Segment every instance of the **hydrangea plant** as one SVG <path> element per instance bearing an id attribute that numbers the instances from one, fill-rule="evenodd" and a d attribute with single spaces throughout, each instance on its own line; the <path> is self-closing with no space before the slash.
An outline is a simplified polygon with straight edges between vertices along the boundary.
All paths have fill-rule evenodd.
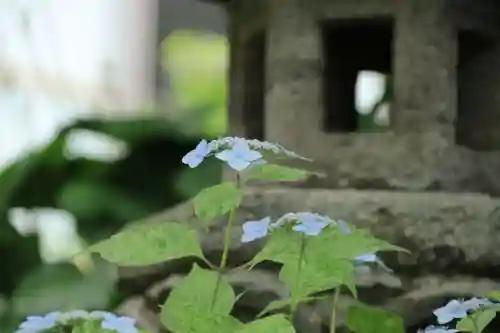
<path id="1" fill-rule="evenodd" d="M 136 327 L 134 319 L 127 317 L 118 316 L 112 313 L 103 311 L 94 311 L 90 312 L 81 310 L 77 310 L 64 313 L 60 312 L 54 312 L 41 316 L 29 316 L 20 326 L 16 333 L 101 333 L 109 332 L 130 333 L 143 333 Z"/>
<path id="2" fill-rule="evenodd" d="M 311 212 L 290 212 L 278 218 L 267 216 L 243 223 L 241 242 L 246 243 L 264 239 L 264 245 L 251 261 L 234 269 L 252 269 L 262 261 L 272 261 L 282 265 L 278 277 L 288 290 L 288 297 L 271 302 L 252 322 L 244 323 L 230 314 L 239 296 L 225 279 L 231 239 L 237 210 L 243 199 L 243 190 L 246 182 L 254 180 L 283 182 L 304 180 L 311 175 L 309 171 L 291 167 L 279 162 L 283 159 L 297 159 L 310 160 L 273 143 L 230 137 L 210 141 L 202 141 L 181 160 L 191 168 L 195 168 L 208 158 L 215 158 L 227 164 L 235 173 L 234 181 L 227 181 L 201 191 L 192 201 L 194 213 L 198 221 L 197 225 L 187 221 L 142 225 L 127 229 L 91 247 L 90 251 L 98 253 L 107 261 L 124 266 L 146 266 L 184 257 L 197 257 L 207 264 L 205 269 L 194 263 L 188 275 L 174 288 L 161 308 L 160 318 L 165 327 L 174 333 L 260 333 L 264 332 L 295 333 L 292 323 L 299 303 L 310 301 L 319 292 L 333 289 L 330 332 L 334 333 L 336 328 L 336 311 L 341 290 L 345 287 L 356 299 L 355 270 L 360 265 L 377 265 L 387 268 L 377 254 L 381 251 L 407 251 L 375 237 L 368 232 L 349 223 Z M 132 319 L 101 312 L 75 312 L 68 314 L 51 313 L 43 317 L 30 317 L 22 324 L 18 333 L 57 333 L 61 332 L 82 333 L 106 332 L 137 333 Z M 419 332 L 424 333 L 470 332 L 480 333 L 493 318 L 500 305 L 489 299 L 474 298 L 468 301 L 454 300 L 434 312 L 441 326 L 431 326 Z M 349 308 L 346 324 L 355 333 L 404 333 L 403 319 L 394 314 L 359 303 Z M 226 234 L 223 253 L 219 263 L 211 263 L 204 255 L 197 234 L 199 229 L 210 225 L 227 215 Z M 452 320 L 459 320 L 455 328 L 446 327 Z M 70 330 L 58 329 L 69 324 L 77 328 Z"/>

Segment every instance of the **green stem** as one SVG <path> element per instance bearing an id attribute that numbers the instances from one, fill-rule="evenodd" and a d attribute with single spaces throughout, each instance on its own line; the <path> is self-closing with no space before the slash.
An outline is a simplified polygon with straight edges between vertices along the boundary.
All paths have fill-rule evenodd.
<path id="1" fill-rule="evenodd" d="M 301 246 L 298 263 L 297 269 L 297 273 L 295 277 L 294 286 L 292 290 L 292 293 L 291 298 L 292 296 L 290 311 L 290 320 L 293 320 L 298 304 L 299 303 L 297 299 L 297 293 L 300 281 L 300 277 L 302 269 L 303 260 L 303 256 L 305 247 L 305 236 L 302 235 L 301 240 Z"/>
<path id="2" fill-rule="evenodd" d="M 224 247 L 221 260 L 219 267 L 220 271 L 221 271 L 225 268 L 227 264 L 230 246 L 232 231 L 234 221 L 236 214 L 236 208 L 235 208 L 230 211 L 225 236 Z"/>
<path id="3" fill-rule="evenodd" d="M 236 208 L 232 208 L 229 214 L 228 221 L 226 228 L 224 246 L 222 255 L 220 263 L 218 268 L 218 277 L 215 288 L 211 307 L 213 308 L 214 304 L 215 304 L 220 284 L 222 278 L 222 274 L 227 264 L 229 253 L 231 238 L 233 226 L 236 214 Z M 237 173 L 236 178 L 237 187 L 240 187 L 240 177 Z"/>
<path id="4" fill-rule="evenodd" d="M 335 290 L 333 298 L 332 307 L 331 317 L 330 328 L 330 333 L 335 333 L 336 329 L 336 313 L 340 295 L 341 286 L 339 284 Z"/>

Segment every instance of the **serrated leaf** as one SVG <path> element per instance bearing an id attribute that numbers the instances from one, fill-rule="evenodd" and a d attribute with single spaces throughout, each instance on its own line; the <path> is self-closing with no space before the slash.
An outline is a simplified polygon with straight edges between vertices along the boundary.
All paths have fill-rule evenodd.
<path id="1" fill-rule="evenodd" d="M 461 331 L 464 332 L 481 333 L 496 316 L 496 311 L 492 309 L 482 309 L 484 310 L 479 310 L 467 317 L 463 318 L 457 322 L 456 328 Z"/>
<path id="2" fill-rule="evenodd" d="M 169 329 L 174 332 L 205 333 L 221 332 L 222 333 L 232 333 L 239 328 L 241 324 L 229 314 L 235 302 L 236 297 L 232 288 L 223 278 L 219 279 L 217 272 L 203 269 L 195 264 L 187 277 L 174 288 L 163 307 L 160 315 L 162 323 Z M 217 288 L 217 294 L 214 302 L 214 292 Z"/>
<path id="3" fill-rule="evenodd" d="M 310 174 L 308 171 L 290 167 L 273 164 L 266 163 L 264 164 L 257 164 L 252 166 L 246 173 L 245 177 L 249 180 L 258 180 L 279 181 L 283 182 L 292 181 L 298 181 L 306 179 Z"/>
<path id="4" fill-rule="evenodd" d="M 405 331 L 404 323 L 401 317 L 378 308 L 374 308 L 359 304 L 352 306 L 348 309 L 347 320 L 347 325 L 350 330 L 355 333 L 404 333 Z"/>
<path id="5" fill-rule="evenodd" d="M 351 233 L 347 234 L 343 232 L 338 228 L 332 226 L 323 230 L 317 237 L 311 237 L 308 241 L 308 249 L 309 253 L 319 256 L 325 256 L 334 259 L 344 259 L 353 260 L 360 255 L 368 253 L 373 253 L 379 251 L 401 251 L 408 252 L 408 251 L 382 240 L 376 238 L 367 231 L 359 229 L 351 229 Z"/>
<path id="6" fill-rule="evenodd" d="M 261 333 L 265 332 L 280 333 L 294 333 L 296 332 L 293 326 L 289 320 L 287 320 L 285 316 L 281 315 L 274 315 L 248 323 L 238 330 L 237 333 Z"/>
<path id="7" fill-rule="evenodd" d="M 136 225 L 90 247 L 89 250 L 93 252 L 98 253 L 106 260 L 113 263 L 128 266 L 144 266 L 163 262 L 169 260 L 185 257 L 192 256 L 203 258 L 203 254 L 195 231 L 183 224 L 165 222 L 163 223 L 156 223 Z"/>
<path id="8" fill-rule="evenodd" d="M 352 286 L 354 278 L 354 265 L 351 261 L 345 260 L 332 260 L 327 257 L 306 258 L 302 259 L 302 264 L 299 271 L 298 263 L 292 264 L 284 264 L 279 273 L 279 280 L 289 287 L 292 293 L 292 298 L 303 301 L 302 300 L 315 293 L 343 285 Z M 298 281 L 297 274 L 300 274 Z M 353 293 L 356 294 L 355 287 Z"/>
<path id="9" fill-rule="evenodd" d="M 257 318 L 262 316 L 271 312 L 274 312 L 285 308 L 290 306 L 292 301 L 289 297 L 285 299 L 281 299 L 275 300 L 269 303 L 257 316 Z M 306 297 L 300 300 L 300 303 L 305 303 L 309 302 L 326 298 L 326 296 L 320 296 L 316 297 Z"/>
<path id="10" fill-rule="evenodd" d="M 301 240 L 301 234 L 288 228 L 282 227 L 271 232 L 264 247 L 262 249 L 252 260 L 252 265 L 250 268 L 263 261 L 268 260 L 283 264 L 288 263 L 295 264 L 300 256 Z"/>
<path id="11" fill-rule="evenodd" d="M 287 298 L 289 299 L 280 299 L 272 301 L 257 315 L 257 318 L 261 317 L 266 314 L 272 312 L 282 309 L 291 305 L 291 299 Z"/>
<path id="12" fill-rule="evenodd" d="M 238 207 L 240 205 L 243 195 L 241 189 L 233 182 L 226 182 L 208 188 L 201 191 L 194 199 L 195 213 L 201 219 L 205 221 L 210 221 L 217 217 L 225 215 L 233 209 Z"/>
<path id="13" fill-rule="evenodd" d="M 491 299 L 496 301 L 500 301 L 500 291 L 493 291 L 489 293 L 488 293 L 487 297 Z"/>

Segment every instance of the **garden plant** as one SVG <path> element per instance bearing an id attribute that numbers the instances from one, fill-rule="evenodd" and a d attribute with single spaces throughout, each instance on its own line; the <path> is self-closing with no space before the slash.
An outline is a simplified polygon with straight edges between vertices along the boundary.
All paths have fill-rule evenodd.
<path id="1" fill-rule="evenodd" d="M 181 160 L 191 168 L 195 168 L 208 158 L 217 158 L 234 171 L 234 179 L 203 190 L 192 201 L 195 221 L 170 221 L 154 224 L 144 224 L 132 227 L 90 247 L 90 251 L 98 253 L 109 262 L 125 266 L 145 266 L 185 257 L 198 257 L 205 265 L 193 264 L 191 271 L 172 291 L 160 311 L 161 322 L 172 333 L 294 333 L 293 319 L 300 303 L 314 301 L 319 293 L 333 289 L 330 333 L 336 333 L 336 311 L 341 291 L 348 292 L 357 299 L 355 280 L 356 267 L 364 265 L 384 265 L 377 253 L 383 251 L 407 251 L 375 237 L 368 231 L 346 222 L 311 212 L 291 212 L 279 217 L 264 216 L 259 220 L 244 222 L 241 242 L 247 243 L 264 238 L 264 245 L 254 258 L 240 267 L 227 267 L 231 238 L 234 229 L 237 210 L 242 202 L 245 184 L 250 181 L 296 182 L 311 176 L 309 171 L 287 166 L 288 159 L 309 160 L 276 144 L 240 138 L 228 137 L 208 142 L 204 140 Z M 252 322 L 244 323 L 230 314 L 239 296 L 225 278 L 225 274 L 236 269 L 251 270 L 262 261 L 270 261 L 280 264 L 279 279 L 287 288 L 289 297 L 271 302 Z M 66 313 L 54 312 L 46 315 L 28 317 L 16 333 L 98 333 L 102 332 L 147 333 L 138 329 L 133 319 L 106 312 L 77 310 Z M 487 297 L 464 300 L 453 300 L 443 307 L 436 310 L 437 325 L 421 329 L 422 333 L 482 332 L 500 309 L 500 293 L 494 292 Z M 403 333 L 405 329 L 403 319 L 391 313 L 359 303 L 349 308 L 345 322 L 349 330 L 356 333 Z M 198 237 L 199 231 L 215 223 L 227 215 L 225 244 L 220 262 L 214 263 L 205 258 Z"/>

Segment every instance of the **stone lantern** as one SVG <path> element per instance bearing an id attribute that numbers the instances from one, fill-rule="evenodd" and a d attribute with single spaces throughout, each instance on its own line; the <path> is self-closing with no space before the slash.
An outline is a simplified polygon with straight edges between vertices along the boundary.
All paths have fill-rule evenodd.
<path id="1" fill-rule="evenodd" d="M 500 5 L 493 1 L 448 0 L 444 1 L 398 0 L 233 0 L 226 4 L 229 18 L 230 66 L 230 131 L 235 135 L 277 142 L 297 152 L 311 157 L 327 170 L 329 179 L 320 183 L 330 188 L 384 188 L 408 190 L 491 191 L 500 193 L 499 179 L 494 183 L 477 174 L 478 163 L 486 164 L 493 169 L 500 147 L 500 39 Z M 384 133 L 365 133 L 360 129 L 359 116 L 355 106 L 356 82 L 360 72 L 368 70 L 390 76 L 393 88 L 389 126 Z M 484 150 L 497 152 L 484 154 Z"/>

